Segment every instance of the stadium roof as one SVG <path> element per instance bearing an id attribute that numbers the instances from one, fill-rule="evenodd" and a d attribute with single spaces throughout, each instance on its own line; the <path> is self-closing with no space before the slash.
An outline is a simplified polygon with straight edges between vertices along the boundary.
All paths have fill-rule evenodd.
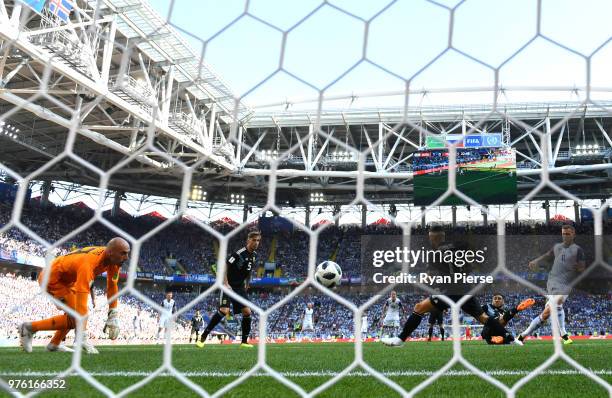
<path id="1" fill-rule="evenodd" d="M 55 23 L 45 13 L 32 15 L 20 35 L 5 25 L 0 25 L 0 39 L 6 40 L 4 89 L 0 91 L 1 115 L 16 130 L 2 136 L 3 164 L 23 176 L 36 172 L 32 179 L 70 181 L 76 184 L 99 185 L 101 173 L 123 163 L 110 177 L 108 189 L 177 198 L 182 192 L 186 166 L 193 169 L 191 184 L 201 186 L 209 201 L 231 203 L 231 194 L 244 194 L 250 204 L 266 204 L 272 164 L 277 161 L 276 199 L 285 205 L 309 204 L 311 192 L 324 193 L 328 203 L 349 203 L 355 198 L 359 154 L 368 153 L 364 164 L 365 190 L 371 200 L 404 203 L 412 200 L 411 156 L 425 144 L 427 134 L 502 132 L 505 143 L 517 149 L 519 188 L 524 192 L 536 186 L 544 157 L 549 156 L 550 173 L 559 185 L 591 197 L 607 197 L 611 192 L 609 174 L 612 143 L 608 132 L 612 129 L 612 102 L 588 103 L 575 102 L 503 103 L 494 110 L 491 104 L 417 107 L 393 108 L 309 111 L 256 112 L 240 104 L 238 130 L 232 128 L 233 95 L 227 84 L 190 48 L 176 29 L 166 23 L 146 2 L 139 0 L 110 0 L 86 3 L 102 5 L 99 36 L 116 34 L 112 42 L 87 43 L 74 31 L 91 26 L 94 9 L 81 10 L 85 21 L 68 26 Z M 537 132 L 552 132 L 547 154 Z M 595 154 L 575 153 L 578 145 L 597 146 Z M 43 96 L 40 88 L 46 72 L 49 83 Z M 71 153 L 65 149 L 75 131 Z M 91 48 L 91 59 L 82 59 Z M 84 167 L 83 159 L 96 168 Z M 118 84 L 123 75 L 128 84 Z M 126 45 L 136 51 L 125 53 Z"/>
<path id="2" fill-rule="evenodd" d="M 546 118 L 561 119 L 573 113 L 579 114 L 583 117 L 609 117 L 612 106 L 612 101 L 603 101 L 596 104 L 577 102 L 535 102 L 513 103 L 499 103 L 494 112 L 492 104 L 463 104 L 439 106 L 410 106 L 406 109 L 399 107 L 382 108 L 324 109 L 320 113 L 316 110 L 263 112 L 254 112 L 245 123 L 245 127 L 252 128 L 304 126 L 316 122 L 320 125 L 354 125 L 383 123 L 392 124 L 401 123 L 405 121 L 416 122 L 423 120 L 430 122 L 458 120 L 464 118 L 470 120 L 498 120 L 510 117 L 519 120 L 529 120 Z"/>
<path id="3" fill-rule="evenodd" d="M 234 95 L 228 85 L 201 57 L 201 52 L 194 50 L 174 27 L 166 22 L 150 5 L 146 0 L 105 0 L 104 2 L 90 1 L 93 7 L 98 3 L 103 13 L 111 12 L 117 15 L 118 29 L 126 38 L 137 43 L 138 49 L 152 61 L 166 69 L 171 65 L 176 65 L 175 79 L 180 83 L 188 83 L 190 92 L 198 99 L 213 99 L 226 114 L 227 123 L 234 111 L 241 121 L 252 113 L 243 103 L 234 101 Z"/>

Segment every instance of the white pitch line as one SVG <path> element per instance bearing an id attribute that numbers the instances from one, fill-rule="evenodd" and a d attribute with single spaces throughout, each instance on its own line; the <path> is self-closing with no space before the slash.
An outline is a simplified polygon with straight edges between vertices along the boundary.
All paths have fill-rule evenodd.
<path id="1" fill-rule="evenodd" d="M 144 377 L 148 376 L 153 372 L 135 371 L 128 371 L 126 372 L 117 371 L 113 372 L 89 372 L 89 374 L 95 377 Z M 280 372 L 280 374 L 286 377 L 335 377 L 339 372 L 327 371 L 315 371 L 313 372 L 306 371 L 302 372 Z M 241 377 L 245 372 L 209 372 L 205 371 L 195 372 L 183 372 L 183 375 L 190 377 Z M 47 371 L 33 371 L 29 372 L 1 372 L 0 377 L 54 377 L 59 373 Z M 384 376 L 391 377 L 402 377 L 431 376 L 435 371 L 392 371 L 390 372 L 381 372 Z M 503 370 L 495 370 L 485 371 L 488 375 L 495 376 L 524 376 L 532 373 L 527 370 Z M 546 370 L 537 374 L 541 375 L 582 375 L 582 372 L 572 369 L 566 370 Z M 442 377 L 446 376 L 455 377 L 478 376 L 467 370 L 449 370 L 442 375 Z M 370 373 L 362 371 L 350 372 L 346 377 L 372 377 Z M 612 370 L 607 369 L 601 370 L 590 370 L 593 374 L 607 376 L 612 375 Z M 268 373 L 255 373 L 252 377 L 271 377 Z M 161 373 L 158 377 L 174 377 L 173 375 L 166 373 Z M 72 374 L 67 377 L 75 377 L 80 376 L 77 374 Z"/>

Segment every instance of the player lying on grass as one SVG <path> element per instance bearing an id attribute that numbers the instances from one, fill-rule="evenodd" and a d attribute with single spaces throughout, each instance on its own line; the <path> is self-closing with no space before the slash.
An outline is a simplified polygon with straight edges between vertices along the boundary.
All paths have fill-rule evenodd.
<path id="1" fill-rule="evenodd" d="M 528 328 L 517 337 L 522 341 L 528 336 L 536 330 L 547 321 L 551 313 L 550 305 L 556 305 L 559 323 L 559 332 L 565 345 L 573 343 L 568 334 L 565 327 L 565 313 L 563 305 L 571 291 L 573 282 L 578 278 L 579 274 L 585 270 L 586 266 L 585 255 L 583 249 L 574 242 L 576 234 L 575 229 L 572 225 L 566 224 L 561 227 L 562 242 L 554 245 L 548 252 L 529 263 L 529 267 L 532 271 L 536 271 L 542 260 L 552 260 L 553 264 L 548 276 L 547 282 L 548 300 L 542 313 L 532 320 Z"/>
<path id="2" fill-rule="evenodd" d="M 56 258 L 39 276 L 39 283 L 43 284 L 45 272 L 50 272 L 46 291 L 56 299 L 82 316 L 86 316 L 88 312 L 88 299 L 91 287 L 96 276 L 106 272 L 107 278 L 107 296 L 110 300 L 118 291 L 119 272 L 122 265 L 129 257 L 130 249 L 128 242 L 118 236 L 110 240 L 105 247 L 86 247 Z M 22 323 L 19 327 L 20 342 L 24 351 L 31 353 L 33 334 L 39 331 L 50 330 L 56 331 L 47 347 L 47 351 L 59 351 L 72 352 L 73 350 L 61 344 L 70 330 L 76 328 L 76 320 L 67 313 L 42 320 Z M 117 299 L 109 302 L 108 316 L 104 329 L 111 339 L 117 339 L 119 332 L 117 305 Z M 87 322 L 83 321 L 83 333 L 84 339 L 82 347 L 88 354 L 98 354 L 97 349 L 86 340 L 87 332 Z"/>
<path id="3" fill-rule="evenodd" d="M 256 250 L 259 246 L 261 239 L 261 235 L 258 231 L 253 231 L 248 234 L 246 245 L 242 248 L 230 255 L 226 261 L 227 267 L 224 279 L 224 286 L 228 288 L 246 300 L 248 287 L 251 276 L 251 271 L 255 265 L 256 257 Z M 241 329 L 242 333 L 242 342 L 241 347 L 246 348 L 250 348 L 253 346 L 247 343 L 251 328 L 251 309 L 240 302 L 221 292 L 219 309 L 213 316 L 201 336 L 200 340 L 195 342 L 198 348 L 203 348 L 206 340 L 208 336 L 217 325 L 229 312 L 229 307 L 231 302 L 235 314 L 241 311 L 242 315 Z"/>
<path id="4" fill-rule="evenodd" d="M 441 299 L 439 295 L 433 295 L 414 305 L 413 313 L 408 318 L 404 324 L 403 329 L 399 337 L 385 338 L 380 339 L 382 343 L 389 346 L 401 346 L 404 342 L 420 324 L 424 315 L 434 310 L 443 311 L 451 306 Z M 518 345 L 523 345 L 520 341 L 515 339 L 513 335 L 504 328 L 495 317 L 491 317 L 487 315 L 475 297 L 471 296 L 461 307 L 462 310 L 473 317 L 482 324 L 489 328 L 493 336 L 501 336 L 506 340 Z M 432 250 L 444 252 L 455 250 L 455 246 L 451 243 L 445 243 L 445 233 L 441 226 L 433 226 L 430 230 L 428 235 Z M 452 274 L 462 270 L 462 267 L 457 268 L 455 264 L 443 261 L 442 256 L 431 256 L 435 259 L 431 263 L 427 264 L 429 272 L 437 272 L 443 274 Z M 451 300 L 457 302 L 465 296 L 461 295 L 453 295 L 447 294 L 446 296 Z"/>
<path id="5" fill-rule="evenodd" d="M 504 298 L 502 294 L 497 293 L 493 295 L 492 302 L 482 306 L 483 311 L 490 317 L 496 318 L 504 328 L 508 323 L 518 312 L 526 310 L 535 304 L 535 300 L 531 298 L 525 299 L 515 307 L 508 310 L 504 308 Z M 508 339 L 508 336 L 502 336 L 494 335 L 489 327 L 485 326 L 482 331 L 481 336 L 488 344 L 509 344 L 513 342 Z"/>

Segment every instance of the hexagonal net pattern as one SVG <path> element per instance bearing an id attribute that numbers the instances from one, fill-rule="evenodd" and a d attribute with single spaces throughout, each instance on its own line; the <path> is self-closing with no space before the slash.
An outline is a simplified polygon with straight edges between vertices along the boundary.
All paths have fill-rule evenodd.
<path id="1" fill-rule="evenodd" d="M 445 25 L 438 49 L 411 48 L 412 54 L 425 52 L 425 62 L 400 67 L 378 59 L 378 53 L 369 49 L 373 39 L 392 40 L 380 32 L 379 22 L 406 5 L 392 0 L 369 11 L 355 10 L 346 2 L 324 1 L 304 10 L 290 23 L 265 16 L 248 0 L 232 17 L 201 38 L 175 18 L 181 2 L 172 0 L 166 16 L 160 17 L 147 2 L 136 0 L 72 1 L 38 9 L 35 1 L 0 3 L 1 79 L 0 96 L 3 125 L 25 113 L 55 128 L 52 144 L 32 131 L 29 137 L 5 128 L 5 139 L 49 157 L 40 167 L 23 168 L 15 160 L 3 157 L 0 169 L 18 186 L 11 215 L 0 232 L 15 228 L 45 249 L 47 270 L 58 248 L 97 222 L 129 241 L 132 253 L 127 271 L 127 285 L 107 301 L 130 294 L 160 313 L 165 310 L 135 287 L 139 256 L 146 242 L 186 214 L 195 182 L 201 174 L 265 179 L 266 190 L 262 211 L 285 212 L 277 201 L 279 185 L 285 177 L 342 177 L 354 179 L 356 193 L 350 205 L 363 205 L 373 209 L 379 207 L 364 194 L 367 179 L 405 179 L 413 175 L 389 168 L 383 143 L 405 125 L 418 130 L 423 137 L 438 135 L 430 125 L 417 123 L 411 116 L 414 95 L 426 96 L 428 89 L 414 90 L 422 76 L 446 56 L 456 56 L 473 63 L 491 75 L 491 85 L 483 89 L 492 105 L 464 135 L 476 130 L 490 117 L 504 113 L 498 99 L 513 89 L 500 84 L 505 67 L 537 41 L 578 58 L 585 70 L 584 86 L 553 87 L 549 90 L 575 92 L 583 96 L 579 105 L 567 111 L 567 119 L 588 106 L 612 117 L 608 103 L 597 102 L 591 82 L 594 60 L 612 39 L 608 34 L 594 49 L 586 53 L 545 32 L 543 1 L 532 2 L 533 20 L 532 33 L 491 61 L 481 52 L 472 52 L 462 45 L 466 37 L 456 37 L 456 30 L 472 1 L 424 1 L 427 18 L 441 18 Z M 377 297 L 358 305 L 320 284 L 314 277 L 317 264 L 317 244 L 325 228 L 313 229 L 291 221 L 311 239 L 305 282 L 266 310 L 245 300 L 223 284 L 230 241 L 248 227 L 246 221 L 225 234 L 207 224 L 194 221 L 219 242 L 216 282 L 172 317 L 178 318 L 217 289 L 251 307 L 259 317 L 257 365 L 211 395 L 172 364 L 171 332 L 166 332 L 163 364 L 144 379 L 116 394 L 81 366 L 86 318 L 42 289 L 46 297 L 78 322 L 72 365 L 54 378 L 77 374 L 105 396 L 125 396 L 151 382 L 162 373 L 170 374 L 200 396 L 222 396 L 257 373 L 265 373 L 301 396 L 316 396 L 359 368 L 403 396 L 415 396 L 458 364 L 499 389 L 508 397 L 514 397 L 521 387 L 561 359 L 612 394 L 610 383 L 565 353 L 559 338 L 557 308 L 551 307 L 555 350 L 546 361 L 510 387 L 470 363 L 463 355 L 460 338 L 453 339 L 453 355 L 447 363 L 409 391 L 364 361 L 361 319 Z M 303 292 L 310 285 L 351 311 L 354 318 L 354 362 L 312 391 L 305 390 L 266 362 L 269 316 Z M 325 126 L 326 100 L 354 100 L 356 96 L 326 96 L 332 88 L 357 69 L 364 67 L 398 81 L 400 89 L 389 95 L 402 96 L 401 106 L 396 108 L 395 127 L 381 134 L 364 148 L 338 138 Z M 98 179 L 98 207 L 89 221 L 54 242 L 44 238 L 21 219 L 30 184 L 67 163 Z M 173 178 L 177 200 L 175 215 L 137 237 L 105 218 L 102 205 L 117 173 L 128 167 L 152 170 L 155 175 Z M 245 105 L 246 99 L 281 74 L 313 93 L 316 110 L 308 113 L 308 134 L 268 152 L 258 146 L 265 134 L 247 145 L 242 135 L 259 111 Z M 233 34 L 235 28 L 248 29 L 253 25 L 265 26 L 273 43 L 274 66 L 268 71 L 254 70 L 240 95 L 234 94 L 222 78 L 211 69 L 207 56 L 221 38 Z M 360 34 L 341 34 L 354 57 L 329 65 L 318 63 L 309 75 L 298 68 L 310 55 L 306 54 L 309 37 L 301 31 L 321 17 L 326 21 L 343 20 Z M 519 207 L 518 203 L 505 214 L 496 214 L 460 191 L 456 183 L 457 149 L 449 145 L 448 189 L 424 211 L 429 212 L 453 195 L 495 219 L 498 237 L 504 241 L 506 216 Z M 350 170 L 336 171 L 316 165 L 321 155 L 304 151 L 306 142 L 319 139 L 342 150 L 343 156 L 354 161 Z M 549 176 L 555 166 L 549 156 L 541 156 L 537 173 L 541 181 L 522 199 L 528 200 L 544 189 L 551 189 L 561 196 L 581 204 L 585 201 L 555 184 Z M 562 124 L 535 129 L 505 114 L 514 124 L 525 127 L 541 155 L 552 152 L 550 136 L 560 130 Z M 496 272 L 542 295 L 547 293 L 507 269 L 504 245 L 499 244 Z M 460 309 L 469 295 L 457 303 L 444 296 L 451 309 L 453 336 L 460 337 Z M 594 234 L 601 237 L 606 205 L 594 209 L 585 204 L 594 214 Z M 93 143 L 116 155 L 109 162 L 90 154 Z M 296 170 L 283 167 L 284 162 L 301 152 L 304 168 Z M 390 218 L 408 237 L 419 216 L 404 223 Z M 612 268 L 603 261 L 601 239 L 596 249 L 598 266 L 610 272 Z M 266 161 L 257 171 L 245 165 L 252 156 Z M 478 87 L 437 90 L 462 95 Z M 3 389 L 21 397 L 5 380 L 0 380 Z M 300 104 L 288 100 L 275 103 L 286 108 Z M 201 45 L 200 57 L 194 55 L 193 40 Z M 43 289 L 50 282 L 47 271 L 42 283 Z M 362 95 L 374 100 L 387 94 Z M 327 48 L 326 58 L 334 56 L 334 49 Z M 375 171 L 367 169 L 373 160 Z M 112 115 L 121 114 L 122 122 Z"/>

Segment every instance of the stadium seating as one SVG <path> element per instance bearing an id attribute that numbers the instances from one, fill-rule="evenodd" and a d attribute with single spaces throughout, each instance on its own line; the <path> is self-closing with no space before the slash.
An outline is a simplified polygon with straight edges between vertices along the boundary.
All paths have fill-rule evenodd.
<path id="1" fill-rule="evenodd" d="M 211 273 L 211 267 L 216 261 L 214 239 L 195 224 L 176 221 L 148 240 L 141 249 L 139 260 L 139 270 L 167 274 L 175 271 L 165 266 L 165 258 L 171 253 L 188 273 Z M 353 325 L 351 312 L 325 295 L 319 294 L 296 298 L 271 315 L 268 333 L 273 336 L 293 336 L 306 302 L 313 302 L 315 306 L 316 335 L 323 337 L 352 335 Z M 26 313 L 38 319 L 57 311 L 49 301 L 38 294 L 39 288 L 35 281 L 0 274 L 0 313 L 9 314 L 0 319 L 0 336 L 14 336 L 16 326 Z M 390 226 L 369 226 L 365 230 L 356 226 L 330 227 L 321 233 L 318 248 L 318 261 L 334 258 L 341 263 L 345 276 L 360 276 L 360 240 L 363 234 L 397 234 L 401 232 L 398 228 Z M 49 206 L 45 208 L 33 204 L 24 208 L 21 220 L 40 236 L 52 242 L 91 218 L 92 212 L 88 209 Z M 568 327 L 573 333 L 590 334 L 610 332 L 612 317 L 610 309 L 610 297 L 575 295 L 567 303 Z M 308 238 L 303 231 L 278 236 L 274 257 L 284 276 L 305 276 L 308 260 Z M 131 297 L 122 297 L 122 322 L 126 325 L 120 338 L 127 339 L 133 338 L 132 321 L 138 309 L 142 310 L 143 338 L 152 338 L 156 332 L 157 317 L 152 309 Z M 0 235 L 0 249 L 8 251 L 15 250 L 41 256 L 45 255 L 44 247 L 20 230 L 12 228 Z M 104 244 L 114 233 L 98 223 L 54 250 L 56 255 L 65 253 L 74 247 L 95 244 Z M 124 215 L 109 218 L 113 223 L 137 238 L 158 225 L 162 221 L 147 217 L 134 218 Z M 528 224 L 507 224 L 507 235 L 535 235 L 558 234 L 558 225 Z M 279 300 L 283 294 L 263 291 L 252 292 L 250 298 L 255 304 L 266 307 Z M 464 233 L 468 230 L 475 234 L 496 234 L 496 226 L 446 227 L 449 232 Z M 369 333 L 377 333 L 383 298 L 368 311 Z M 513 330 L 522 330 L 542 308 L 536 306 L 514 320 L 512 326 Z M 217 306 L 216 295 L 211 295 L 196 306 L 209 315 Z M 262 264 L 269 258 L 272 236 L 264 236 L 259 259 Z M 101 334 L 103 315 L 92 317 L 90 332 Z M 178 293 L 175 298 L 179 307 L 194 299 L 196 294 Z M 9 221 L 11 208 L 0 204 L 0 226 Z M 365 302 L 369 297 L 353 293 L 342 294 L 357 304 Z M 230 250 L 238 248 L 244 240 L 245 230 L 230 243 Z M 592 234 L 592 227 L 588 225 L 577 225 L 578 234 Z M 158 291 L 144 292 L 156 301 L 161 301 L 163 295 Z M 420 297 L 408 296 L 402 299 L 410 308 Z M 525 295 L 507 296 L 507 303 L 518 303 Z M 424 322 L 414 336 L 425 335 L 427 326 Z M 412 233 L 419 235 L 427 231 L 417 226 Z M 606 223 L 604 233 L 612 231 L 612 224 Z M 539 331 L 544 334 L 551 333 L 547 325 Z M 253 331 L 257 331 L 256 315 Z M 183 317 L 179 327 L 185 327 Z M 516 254 L 522 251 L 509 249 Z M 483 304 L 487 298 L 481 298 Z"/>
<path id="2" fill-rule="evenodd" d="M 353 336 L 353 318 L 350 311 L 327 296 L 318 293 L 298 296 L 270 315 L 268 335 L 274 338 L 301 337 L 297 327 L 306 304 L 311 301 L 314 305 L 315 332 L 308 336 L 324 338 L 348 338 Z M 42 318 L 59 312 L 46 297 L 42 296 L 37 282 L 9 274 L 0 274 L 0 313 L 4 314 L 0 321 L 0 341 L 7 338 L 11 343 L 17 343 L 17 325 L 27 319 Z M 569 331 L 574 334 L 591 335 L 603 335 L 611 332 L 612 318 L 611 297 L 594 295 L 572 295 L 565 305 Z M 125 342 L 154 341 L 158 324 L 158 316 L 152 308 L 131 296 L 121 296 L 120 301 L 120 320 L 122 328 L 119 340 Z M 175 341 L 185 341 L 189 333 L 188 320 L 194 309 L 200 309 L 206 317 L 216 311 L 218 295 L 212 294 L 206 297 L 184 316 L 179 318 L 173 337 Z M 89 320 L 89 332 L 92 339 L 104 338 L 102 331 L 106 315 L 106 307 L 101 305 L 105 300 L 102 292 L 96 289 L 96 300 L 98 304 Z M 380 319 L 385 298 L 381 297 L 368 311 L 368 336 L 378 336 Z M 283 294 L 258 291 L 249 294 L 249 300 L 262 308 L 269 307 L 282 298 Z M 529 323 L 541 310 L 541 306 L 535 306 L 515 317 L 509 328 L 517 332 L 525 329 Z M 179 309 L 198 296 L 194 293 L 176 293 L 174 297 Z M 360 306 L 371 297 L 363 294 L 347 294 L 346 298 Z M 423 297 L 399 295 L 408 310 Z M 163 295 L 159 290 L 142 292 L 156 302 L 161 302 Z M 506 303 L 514 305 L 528 296 L 519 294 L 506 297 Z M 426 337 L 428 325 L 424 321 L 415 332 L 414 337 Z M 237 324 L 228 323 L 217 328 L 225 329 L 231 333 L 237 333 L 239 329 Z M 541 335 L 551 335 L 549 323 L 538 330 Z M 254 314 L 253 337 L 258 335 L 258 316 Z M 133 321 L 139 310 L 140 326 L 136 328 Z M 486 303 L 489 298 L 479 297 L 482 304 Z M 467 315 L 464 323 L 473 321 Z M 447 315 L 444 323 L 451 323 Z M 39 334 L 40 339 L 47 334 Z"/>

